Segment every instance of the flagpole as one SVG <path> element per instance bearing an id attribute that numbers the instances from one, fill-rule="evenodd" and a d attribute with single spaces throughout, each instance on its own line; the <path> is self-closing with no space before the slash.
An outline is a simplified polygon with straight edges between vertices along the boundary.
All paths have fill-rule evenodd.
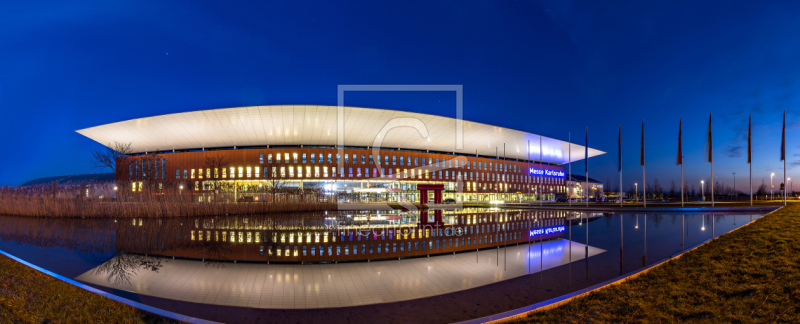
<path id="1" fill-rule="evenodd" d="M 752 164 L 751 143 L 751 116 L 750 114 L 748 121 L 748 161 L 750 172 L 750 205 L 752 208 L 753 204 L 753 195 L 752 174 Z"/>
<path id="2" fill-rule="evenodd" d="M 586 162 L 585 160 L 586 187 L 586 193 L 587 197 L 586 202 L 586 207 L 588 207 L 589 197 L 589 183 L 588 178 L 589 180 L 588 173 L 588 127 L 586 127 L 586 139 L 585 156 Z M 587 238 L 588 239 L 588 223 L 587 224 Z M 588 222 L 588 218 L 587 216 L 587 223 Z M 588 248 L 588 244 L 587 246 L 587 250 Z"/>
<path id="3" fill-rule="evenodd" d="M 679 149 L 678 156 L 678 161 L 680 162 L 681 168 L 681 203 L 682 207 L 685 207 L 684 198 L 684 189 L 683 185 L 684 181 L 683 162 L 682 145 L 682 118 L 679 122 L 679 141 L 678 145 Z"/>
<path id="4" fill-rule="evenodd" d="M 714 207 L 715 200 L 714 197 L 714 180 L 713 157 L 713 150 L 712 127 L 712 115 L 710 112 L 709 127 L 709 136 L 708 140 L 709 148 L 709 153 L 708 158 L 709 156 L 709 161 L 711 164 L 711 181 L 710 185 L 711 187 L 711 191 L 712 207 Z M 713 223 L 712 226 L 713 228 Z"/>
<path id="5" fill-rule="evenodd" d="M 539 189 L 540 195 L 540 207 L 544 206 L 543 205 L 543 196 L 542 198 L 543 193 L 543 189 L 541 186 L 541 182 L 543 181 L 540 181 L 540 191 Z M 542 148 L 542 136 L 540 134 L 540 158 L 539 162 L 541 167 L 542 157 L 542 153 L 543 155 Z"/>
<path id="6" fill-rule="evenodd" d="M 571 132 L 568 132 L 568 169 L 568 183 L 572 181 L 571 176 Z M 571 193 L 570 195 L 571 190 L 568 188 L 567 190 L 568 196 L 567 198 L 569 206 L 571 207 Z"/>
<path id="7" fill-rule="evenodd" d="M 642 135 L 641 142 L 640 163 L 643 168 L 643 205 L 645 209 L 646 207 L 646 173 L 645 169 L 644 150 L 644 120 L 642 120 Z"/>
<path id="8" fill-rule="evenodd" d="M 784 165 L 783 171 L 784 171 L 783 183 L 784 187 L 783 194 L 784 205 L 785 207 L 787 203 L 786 200 L 787 183 L 786 178 L 786 168 L 785 147 L 785 112 L 784 110 L 783 119 L 782 144 L 782 150 L 781 154 Z"/>
<path id="9" fill-rule="evenodd" d="M 623 188 L 622 181 L 621 160 L 621 124 L 620 127 L 619 136 L 618 141 L 619 161 L 619 171 L 620 179 L 619 183 L 620 187 L 620 194 L 619 198 L 620 202 L 620 207 L 623 207 Z"/>

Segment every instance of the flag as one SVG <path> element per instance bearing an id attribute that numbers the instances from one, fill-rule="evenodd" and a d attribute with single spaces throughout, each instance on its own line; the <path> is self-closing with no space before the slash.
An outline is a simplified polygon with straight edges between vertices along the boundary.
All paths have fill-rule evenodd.
<path id="1" fill-rule="evenodd" d="M 707 161 L 713 163 L 712 139 L 712 117 L 710 113 L 709 122 L 708 135 L 707 144 L 708 154 Z"/>
<path id="2" fill-rule="evenodd" d="M 747 155 L 747 163 L 750 164 L 751 164 L 751 152 L 752 154 L 751 147 L 751 116 L 749 116 L 748 123 L 748 145 L 747 150 L 748 148 Z"/>
<path id="3" fill-rule="evenodd" d="M 677 156 L 676 165 L 681 165 L 682 163 L 682 118 L 679 122 L 679 126 L 678 143 L 678 149 Z"/>
<path id="4" fill-rule="evenodd" d="M 782 161 L 785 160 L 785 112 L 784 110 L 783 119 L 782 133 L 781 148 L 781 156 L 780 160 Z"/>
<path id="5" fill-rule="evenodd" d="M 640 150 L 640 165 L 643 166 L 645 165 L 645 160 L 644 149 L 645 145 L 644 144 L 645 137 L 644 136 L 644 119 L 642 122 L 641 145 Z"/>
<path id="6" fill-rule="evenodd" d="M 621 173 L 621 127 L 620 125 L 618 140 L 618 169 Z"/>
<path id="7" fill-rule="evenodd" d="M 585 148 L 585 168 L 587 171 L 588 173 L 588 126 L 586 129 Z"/>

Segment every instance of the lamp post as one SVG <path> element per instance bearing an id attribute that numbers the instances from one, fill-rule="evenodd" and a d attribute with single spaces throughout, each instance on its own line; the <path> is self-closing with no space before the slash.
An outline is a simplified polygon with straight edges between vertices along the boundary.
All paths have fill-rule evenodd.
<path id="1" fill-rule="evenodd" d="M 787 178 L 787 182 L 790 186 L 792 184 L 791 182 L 791 178 Z M 792 190 L 789 192 L 793 194 L 793 187 L 792 185 Z M 788 189 L 786 187 L 785 189 L 786 185 L 785 184 L 784 190 Z"/>
<path id="2" fill-rule="evenodd" d="M 638 203 L 638 183 L 635 183 L 636 190 L 635 191 L 635 195 L 636 203 Z"/>
<path id="3" fill-rule="evenodd" d="M 733 172 L 733 184 L 734 196 L 737 197 L 738 197 L 738 196 L 735 183 L 735 174 L 737 173 Z"/>
<path id="4" fill-rule="evenodd" d="M 701 180 L 701 189 L 702 199 L 703 203 L 705 201 L 704 190 L 704 180 Z"/>
<path id="5" fill-rule="evenodd" d="M 774 173 L 775 172 L 771 173 L 771 177 L 770 188 L 771 189 L 770 200 L 774 199 L 773 198 L 774 188 L 773 181 Z"/>

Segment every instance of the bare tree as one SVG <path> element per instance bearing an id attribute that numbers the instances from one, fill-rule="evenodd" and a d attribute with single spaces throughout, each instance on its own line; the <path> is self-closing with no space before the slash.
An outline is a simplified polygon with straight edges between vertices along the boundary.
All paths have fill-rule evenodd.
<path id="1" fill-rule="evenodd" d="M 275 195 L 280 192 L 281 192 L 283 188 L 285 183 L 282 176 L 278 175 L 278 167 L 274 166 L 269 167 L 269 171 L 265 174 L 265 177 L 268 182 L 270 187 L 268 188 L 271 193 L 271 201 L 275 203 Z"/>
<path id="2" fill-rule="evenodd" d="M 118 177 L 125 171 L 118 168 L 117 161 L 120 157 L 126 156 L 132 153 L 132 143 L 121 143 L 116 141 L 112 144 L 107 145 L 104 149 L 96 150 L 92 152 L 92 157 L 90 161 L 92 168 L 107 168 Z"/>
<path id="3" fill-rule="evenodd" d="M 650 187 L 652 188 L 652 191 L 654 198 L 658 198 L 663 195 L 663 188 L 658 180 L 659 179 L 655 179 L 653 183 Z"/>
<path id="4" fill-rule="evenodd" d="M 767 187 L 763 179 L 761 184 L 758 188 L 756 194 L 757 196 L 766 195 L 767 193 Z"/>
<path id="5" fill-rule="evenodd" d="M 108 282 L 113 282 L 117 284 L 122 284 L 129 285 L 131 277 L 137 274 L 139 270 L 148 270 L 158 272 L 162 266 L 162 258 L 144 255 L 127 253 L 121 252 L 117 252 L 99 266 L 92 270 L 94 275 L 101 275 L 105 274 Z"/>
<path id="6" fill-rule="evenodd" d="M 673 181 L 672 179 L 671 184 L 669 194 L 670 197 L 674 197 L 676 194 L 676 187 L 674 179 Z"/>
<path id="7" fill-rule="evenodd" d="M 206 174 L 206 178 L 210 180 L 212 184 L 213 188 L 207 188 L 213 191 L 215 197 L 214 202 L 217 202 L 216 195 L 219 190 L 219 182 L 221 178 L 221 173 L 223 173 L 229 163 L 221 154 L 217 153 L 216 156 L 206 156 L 204 165 L 207 171 Z M 201 174 L 203 171 L 201 169 Z"/>

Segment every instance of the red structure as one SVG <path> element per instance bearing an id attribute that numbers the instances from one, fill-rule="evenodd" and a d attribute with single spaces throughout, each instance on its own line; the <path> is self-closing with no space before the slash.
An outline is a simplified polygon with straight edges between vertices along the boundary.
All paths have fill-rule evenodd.
<path id="1" fill-rule="evenodd" d="M 424 207 L 428 202 L 428 191 L 430 190 L 434 191 L 434 198 L 433 204 L 442 204 L 442 193 L 444 189 L 444 184 L 418 184 L 417 187 L 420 193 L 420 202 Z"/>

